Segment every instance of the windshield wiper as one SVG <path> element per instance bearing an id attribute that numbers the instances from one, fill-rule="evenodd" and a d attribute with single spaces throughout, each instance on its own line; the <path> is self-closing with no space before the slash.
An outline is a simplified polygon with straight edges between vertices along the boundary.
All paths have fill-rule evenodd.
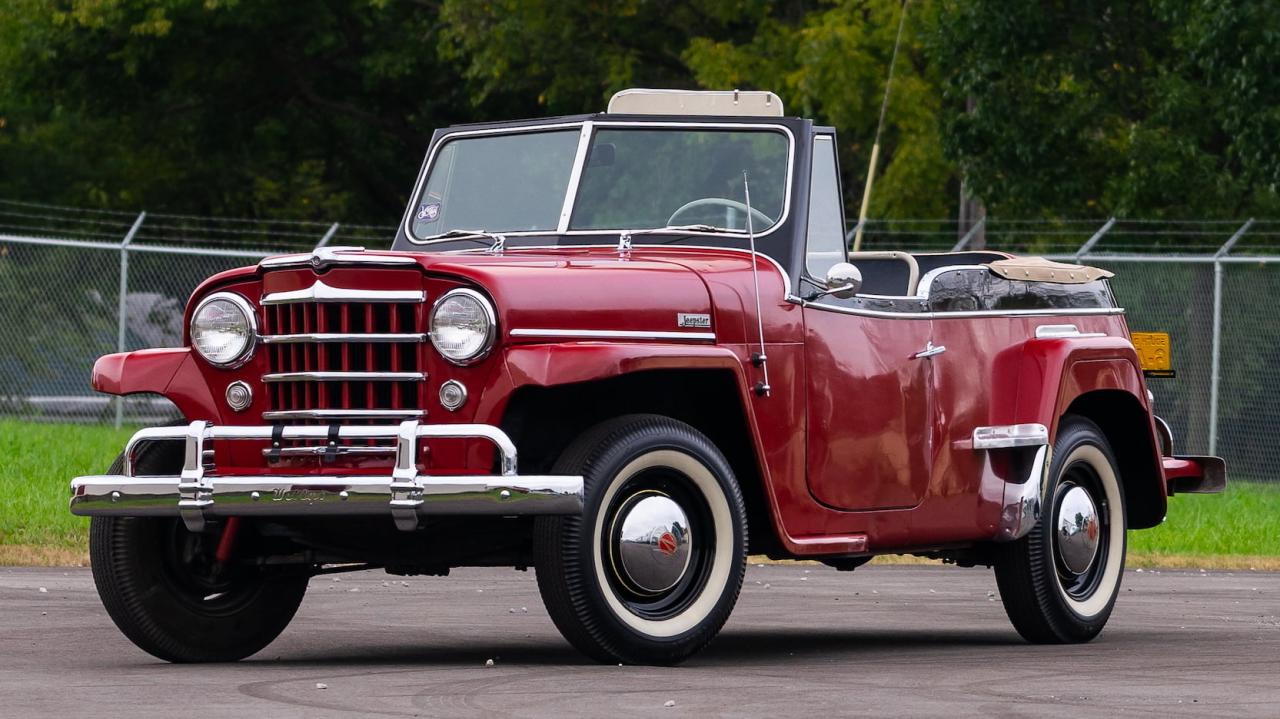
<path id="1" fill-rule="evenodd" d="M 691 232 L 721 232 L 746 235 L 746 231 L 707 224 L 692 224 L 688 225 L 670 225 L 662 227 L 623 232 L 623 237 L 629 238 L 639 235 L 686 231 Z M 657 244 L 669 244 L 682 239 L 682 235 L 678 235 L 668 240 L 656 243 Z M 620 236 L 620 245 L 623 240 Z"/>
<path id="2" fill-rule="evenodd" d="M 499 252 L 503 250 L 505 242 L 505 235 L 480 229 L 453 229 L 442 233 L 423 238 L 419 241 L 425 242 L 439 240 L 457 239 L 462 240 L 468 239 L 475 240 L 487 239 L 491 243 L 488 252 Z"/>

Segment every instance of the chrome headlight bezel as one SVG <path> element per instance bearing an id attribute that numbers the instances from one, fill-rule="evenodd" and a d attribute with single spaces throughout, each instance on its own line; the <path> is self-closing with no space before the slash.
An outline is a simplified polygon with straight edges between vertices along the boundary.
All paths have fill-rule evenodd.
<path id="1" fill-rule="evenodd" d="M 244 365 L 254 356 L 258 341 L 258 329 L 256 313 L 252 304 L 241 295 L 231 292 L 215 292 L 203 298 L 192 312 L 188 333 L 191 339 L 191 347 L 203 360 L 220 369 L 235 369 Z M 244 347 L 230 360 L 218 361 L 205 354 L 200 348 L 196 340 L 196 324 L 201 312 L 209 305 L 217 301 L 224 301 L 235 307 L 243 318 L 248 337 Z"/>
<path id="2" fill-rule="evenodd" d="M 445 293 L 433 303 L 428 320 L 428 335 L 435 351 L 446 360 L 458 366 L 471 365 L 484 359 L 493 349 L 497 333 L 497 319 L 495 309 L 486 296 L 479 292 L 468 288 L 456 288 Z M 487 324 L 481 343 L 474 351 L 464 356 L 453 356 L 443 350 L 437 340 L 437 315 L 444 303 L 457 297 L 464 297 L 476 303 L 481 310 Z"/>

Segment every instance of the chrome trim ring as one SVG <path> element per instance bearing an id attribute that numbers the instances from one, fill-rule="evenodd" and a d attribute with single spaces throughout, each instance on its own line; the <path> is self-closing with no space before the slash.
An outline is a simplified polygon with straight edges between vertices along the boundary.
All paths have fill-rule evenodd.
<path id="1" fill-rule="evenodd" d="M 1053 573 L 1059 595 L 1073 613 L 1082 618 L 1093 617 L 1106 610 L 1117 588 L 1124 563 L 1125 529 L 1121 491 L 1118 479 L 1107 455 L 1097 445 L 1086 443 L 1075 446 L 1065 458 L 1059 471 L 1056 487 L 1047 501 L 1046 556 L 1049 571 Z M 1076 488 L 1085 492 L 1094 509 L 1097 524 L 1096 553 L 1084 571 L 1076 572 L 1068 565 L 1059 548 L 1060 519 L 1064 511 L 1064 501 L 1073 495 Z M 1069 504 L 1065 512 L 1072 511 Z"/>
<path id="2" fill-rule="evenodd" d="M 247 409 L 251 406 L 253 399 L 253 393 L 251 387 L 243 381 L 238 380 L 229 384 L 225 391 L 225 399 L 229 407 L 234 411 L 241 412 Z M 239 390 L 239 392 L 233 392 L 233 390 Z"/>
<path id="3" fill-rule="evenodd" d="M 440 356 L 451 363 L 460 366 L 473 364 L 485 358 L 493 349 L 497 332 L 497 316 L 493 305 L 486 296 L 475 290 L 467 288 L 456 288 L 440 296 L 433 304 L 428 319 L 428 335 L 433 347 Z M 443 353 L 436 344 L 434 336 L 434 330 L 436 319 L 436 313 L 444 301 L 456 295 L 462 295 L 470 297 L 478 301 L 488 321 L 488 329 L 484 342 L 479 351 L 469 357 L 458 359 L 452 358 Z"/>
<path id="4" fill-rule="evenodd" d="M 465 385 L 456 380 L 449 380 L 441 385 L 438 395 L 441 405 L 446 409 L 450 411 L 456 411 L 462 407 L 466 402 L 468 397 L 468 393 Z M 457 399 L 453 400 L 447 399 L 446 394 L 447 389 L 456 389 L 458 393 Z"/>
<path id="5" fill-rule="evenodd" d="M 1097 556 L 1101 529 L 1096 507 L 1087 490 L 1079 485 L 1071 485 L 1062 492 L 1057 509 L 1057 520 L 1054 527 L 1056 556 L 1063 568 L 1076 575 L 1084 574 L 1092 565 Z"/>
<path id="6" fill-rule="evenodd" d="M 203 298 L 196 306 L 191 314 L 192 324 L 205 306 L 214 301 L 221 300 L 229 301 L 239 309 L 245 317 L 248 325 L 249 333 L 249 338 L 244 350 L 234 359 L 225 363 L 216 362 L 205 355 L 197 348 L 193 338 L 190 343 L 193 350 L 205 361 L 212 366 L 222 369 L 236 369 L 246 364 L 255 355 L 257 344 L 257 339 L 259 332 L 256 310 L 250 301 L 235 292 L 215 292 Z M 187 331 L 189 338 L 192 333 L 192 328 L 189 324 Z"/>
<path id="7" fill-rule="evenodd" d="M 653 490 L 635 494 L 614 516 L 612 532 L 618 547 L 618 579 L 628 583 L 637 593 L 658 595 L 675 587 L 685 575 L 691 560 L 691 534 L 688 519 L 681 507 L 667 495 Z"/>

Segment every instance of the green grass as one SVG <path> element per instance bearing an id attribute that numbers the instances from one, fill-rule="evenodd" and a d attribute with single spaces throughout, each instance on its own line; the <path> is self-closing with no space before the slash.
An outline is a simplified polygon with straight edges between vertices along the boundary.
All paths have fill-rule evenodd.
<path id="1" fill-rule="evenodd" d="M 0 420 L 0 545 L 48 546 L 61 549 L 79 549 L 86 546 L 88 519 L 71 515 L 68 508 L 70 478 L 79 475 L 105 472 L 136 428 L 116 430 L 109 426 L 35 423 Z"/>
<path id="2" fill-rule="evenodd" d="M 63 563 L 85 553 L 88 519 L 72 516 L 68 510 L 68 480 L 77 475 L 105 472 L 135 428 L 115 429 L 98 425 L 45 424 L 0 420 L 0 551 L 0 563 Z M 1157 528 L 1130 532 L 1130 562 L 1136 566 L 1280 566 L 1280 484 L 1242 482 L 1235 477 L 1224 495 L 1179 495 L 1170 499 L 1167 521 Z"/>
<path id="3" fill-rule="evenodd" d="M 1180 494 L 1170 498 L 1166 521 L 1157 528 L 1129 532 L 1129 552 L 1159 555 L 1225 555 L 1280 556 L 1280 485 L 1229 479 L 1228 489 L 1221 495 Z"/>

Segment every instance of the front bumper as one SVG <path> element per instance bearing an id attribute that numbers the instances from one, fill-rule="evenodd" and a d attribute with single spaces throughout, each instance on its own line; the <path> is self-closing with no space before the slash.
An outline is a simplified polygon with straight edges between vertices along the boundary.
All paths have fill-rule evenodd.
<path id="1" fill-rule="evenodd" d="M 82 516 L 179 516 L 192 532 L 203 531 L 207 518 L 237 516 L 325 516 L 390 515 L 402 530 L 417 529 L 421 515 L 574 515 L 582 513 L 583 477 L 518 475 L 516 449 L 506 434 L 494 426 L 477 424 L 429 425 L 410 420 L 393 427 L 344 426 L 337 429 L 338 439 L 395 439 L 395 465 L 390 475 L 216 475 L 210 444 L 216 440 L 331 440 L 330 428 L 322 426 L 216 426 L 200 420 L 186 426 L 147 428 L 136 433 L 125 447 L 123 474 L 76 477 L 71 484 L 71 513 Z M 459 438 L 488 440 L 498 448 L 501 474 L 476 476 L 432 476 L 419 473 L 417 461 L 420 438 Z M 176 476 L 135 476 L 135 456 L 142 444 L 157 441 L 184 441 L 184 469 Z"/>

